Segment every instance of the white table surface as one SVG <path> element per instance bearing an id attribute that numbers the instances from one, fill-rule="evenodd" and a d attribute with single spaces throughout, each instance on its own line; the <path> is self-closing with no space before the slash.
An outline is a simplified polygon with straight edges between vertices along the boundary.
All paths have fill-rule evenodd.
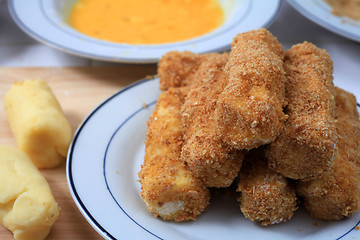
<path id="1" fill-rule="evenodd" d="M 285 49 L 291 47 L 291 45 L 305 41 L 311 42 L 322 48 L 326 49 L 330 54 L 334 63 L 334 72 L 335 84 L 343 88 L 352 92 L 360 99 L 360 44 L 337 35 L 317 25 L 301 15 L 284 0 L 279 13 L 272 25 L 268 28 L 278 39 Z M 9 13 L 6 0 L 0 0 L 0 67 L 48 67 L 81 66 L 87 66 L 115 64 L 87 59 L 71 55 L 45 45 L 34 40 L 19 29 L 12 19 Z"/>

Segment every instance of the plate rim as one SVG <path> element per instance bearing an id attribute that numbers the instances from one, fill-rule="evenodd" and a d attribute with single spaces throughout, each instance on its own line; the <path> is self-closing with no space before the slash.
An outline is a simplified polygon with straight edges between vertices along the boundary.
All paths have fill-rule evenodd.
<path id="1" fill-rule="evenodd" d="M 78 193 L 76 189 L 75 184 L 73 179 L 72 168 L 72 157 L 74 152 L 74 148 L 77 140 L 81 132 L 87 123 L 95 113 L 99 110 L 106 104 L 114 98 L 123 93 L 135 87 L 144 83 L 158 79 L 154 75 L 150 78 L 144 78 L 137 81 L 123 88 L 117 92 L 106 99 L 93 109 L 80 124 L 76 130 L 74 134 L 73 139 L 69 147 L 69 148 L 66 160 L 66 178 L 68 187 L 70 191 L 71 196 L 75 203 L 78 209 L 79 209 L 83 216 L 94 229 L 102 236 L 109 239 L 116 240 L 116 238 L 111 234 L 98 222 L 85 205 Z"/>

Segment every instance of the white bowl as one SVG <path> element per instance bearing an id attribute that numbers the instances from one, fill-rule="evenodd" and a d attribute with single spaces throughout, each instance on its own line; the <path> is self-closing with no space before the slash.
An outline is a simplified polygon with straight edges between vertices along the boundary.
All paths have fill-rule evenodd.
<path id="1" fill-rule="evenodd" d="M 297 11 L 310 20 L 319 25 L 339 35 L 354 41 L 360 42 L 360 21 L 353 20 L 349 18 L 342 16 L 337 16 L 333 14 L 331 6 L 322 0 L 287 0 Z"/>
<path id="2" fill-rule="evenodd" d="M 76 0 L 9 0 L 9 8 L 11 15 L 20 28 L 32 37 L 39 41 L 66 52 L 80 56 L 95 59 L 115 62 L 138 63 L 153 63 L 158 61 L 166 52 L 174 50 L 184 51 L 187 50 L 196 53 L 203 53 L 219 51 L 224 51 L 230 49 L 231 41 L 238 33 L 269 26 L 277 15 L 281 4 L 281 0 L 259 0 L 255 1 L 249 0 L 219 0 L 219 1 L 225 12 L 226 19 L 224 24 L 220 27 L 209 33 L 199 37 L 184 41 L 166 44 L 153 44 L 149 45 L 127 44 L 120 44 L 96 39 L 85 35 L 70 27 L 65 20 L 70 11 L 71 7 Z"/>

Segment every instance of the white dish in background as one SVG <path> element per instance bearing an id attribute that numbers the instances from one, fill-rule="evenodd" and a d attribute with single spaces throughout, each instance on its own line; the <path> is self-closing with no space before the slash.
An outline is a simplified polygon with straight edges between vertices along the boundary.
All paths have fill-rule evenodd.
<path id="1" fill-rule="evenodd" d="M 165 239 L 178 240 L 193 239 L 202 240 L 227 239 L 274 239 L 278 240 L 299 239 L 352 239 L 359 236 L 359 231 L 354 228 L 359 225 L 360 213 L 356 214 L 351 218 L 340 221 L 325 222 L 313 219 L 303 210 L 298 210 L 292 219 L 285 223 L 264 227 L 245 219 L 239 208 L 234 196 L 232 197 L 220 195 L 212 199 L 209 209 L 200 216 L 197 221 L 182 223 L 167 222 L 159 219 L 150 214 L 140 196 L 140 185 L 137 174 L 143 163 L 147 122 L 160 92 L 158 79 L 143 80 L 127 87 L 111 97 L 96 108 L 83 122 L 77 131 L 69 151 L 67 162 L 67 179 L 72 196 L 76 204 L 89 223 L 106 239 Z"/>
<path id="2" fill-rule="evenodd" d="M 299 12 L 306 17 L 312 21 L 325 28 L 339 35 L 355 41 L 360 42 L 360 21 L 353 20 L 349 18 L 332 14 L 332 10 L 331 6 L 327 4 L 324 0 L 288 0 L 289 3 Z"/>
<path id="3" fill-rule="evenodd" d="M 249 0 L 219 0 L 225 11 L 226 17 L 225 23 L 220 27 L 210 33 L 197 38 L 175 43 L 152 45 L 137 45 L 113 43 L 92 38 L 78 32 L 66 24 L 64 17 L 69 13 L 70 9 L 75 0 L 9 0 L 8 3 L 10 12 L 14 20 L 22 30 L 37 40 L 63 51 L 80 56 L 95 59 L 115 62 L 136 63 L 150 63 L 157 62 L 167 51 L 176 50 L 182 51 L 187 50 L 197 53 L 204 53 L 218 51 L 224 51 L 230 49 L 231 41 L 238 33 L 263 27 L 268 27 L 277 15 L 281 4 L 281 0 L 259 0 L 255 1 Z"/>

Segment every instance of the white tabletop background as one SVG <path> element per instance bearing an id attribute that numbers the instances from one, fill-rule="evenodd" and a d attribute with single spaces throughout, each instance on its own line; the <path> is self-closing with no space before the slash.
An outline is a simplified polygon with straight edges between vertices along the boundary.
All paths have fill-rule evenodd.
<path id="1" fill-rule="evenodd" d="M 330 54 L 334 63 L 334 78 L 335 84 L 353 93 L 360 99 L 360 43 L 352 41 L 331 32 L 321 27 L 304 17 L 293 8 L 284 0 L 278 15 L 272 24 L 268 29 L 276 36 L 285 49 L 289 48 L 294 44 L 306 41 L 316 44 L 318 47 L 326 49 Z M 71 55 L 45 45 L 34 40 L 19 29 L 10 16 L 6 0 L 0 0 L 0 67 L 54 67 L 77 66 L 91 66 L 113 64 L 115 63 L 102 62 L 83 58 Z"/>

